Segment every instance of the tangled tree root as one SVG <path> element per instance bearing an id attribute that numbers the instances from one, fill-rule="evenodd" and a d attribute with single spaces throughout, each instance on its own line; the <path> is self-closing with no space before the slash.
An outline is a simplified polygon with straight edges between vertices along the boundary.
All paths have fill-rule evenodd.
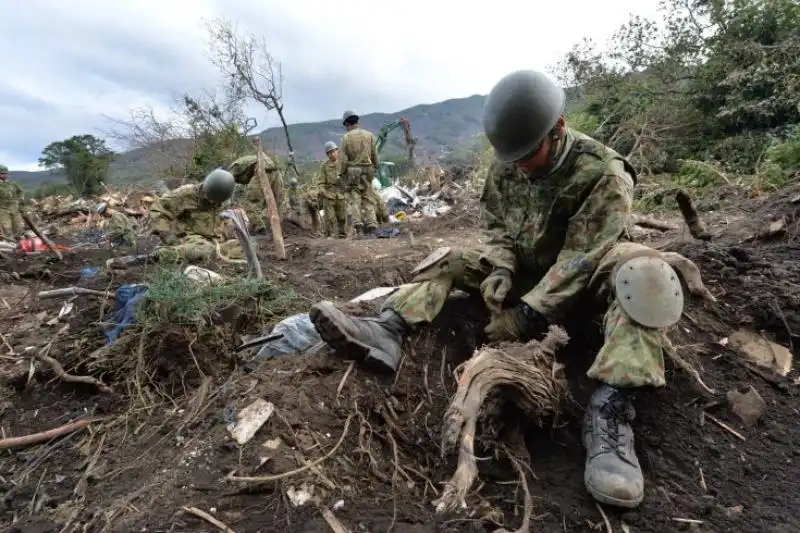
<path id="1" fill-rule="evenodd" d="M 499 422 L 502 409 L 510 402 L 516 405 L 530 420 L 539 421 L 558 412 L 561 401 L 568 396 L 567 384 L 563 372 L 563 367 L 554 360 L 554 351 L 568 342 L 569 338 L 566 332 L 558 326 L 551 326 L 543 341 L 532 341 L 524 345 L 504 343 L 496 348 L 485 348 L 478 351 L 467 361 L 461 365 L 462 372 L 456 393 L 445 415 L 442 446 L 444 452 L 459 443 L 459 454 L 457 468 L 452 478 L 446 485 L 441 497 L 434 502 L 438 514 L 466 507 L 465 497 L 476 479 L 478 472 L 475 455 L 474 445 L 478 420 L 490 426 Z"/>

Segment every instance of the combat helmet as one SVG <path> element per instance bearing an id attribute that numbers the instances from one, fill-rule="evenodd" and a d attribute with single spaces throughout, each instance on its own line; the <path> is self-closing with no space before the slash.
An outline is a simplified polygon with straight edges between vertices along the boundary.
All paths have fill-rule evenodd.
<path id="1" fill-rule="evenodd" d="M 483 111 L 483 124 L 485 133 L 494 150 L 496 159 L 504 163 L 514 162 L 532 153 L 537 149 L 563 113 L 565 104 L 565 93 L 544 74 L 533 70 L 520 70 L 505 76 L 493 87 L 486 100 Z"/>
<path id="2" fill-rule="evenodd" d="M 295 177 L 291 177 L 289 181 L 289 186 L 293 188 L 297 187 L 299 183 L 297 179 Z"/>
<path id="3" fill-rule="evenodd" d="M 348 119 L 353 118 L 358 119 L 359 117 L 354 111 L 350 110 L 346 110 L 343 114 L 342 123 L 344 124 L 346 123 Z"/>
<path id="4" fill-rule="evenodd" d="M 329 141 L 325 143 L 325 150 L 326 154 L 338 149 L 338 147 L 335 142 L 331 141 Z"/>
<path id="5" fill-rule="evenodd" d="M 0 164 L 0 174 L 7 174 L 9 171 L 8 167 L 4 165 Z"/>
<path id="6" fill-rule="evenodd" d="M 232 195 L 235 183 L 233 175 L 224 169 L 218 168 L 209 173 L 205 178 L 202 185 L 202 189 L 208 199 L 212 202 L 217 203 L 221 203 L 229 199 Z"/>

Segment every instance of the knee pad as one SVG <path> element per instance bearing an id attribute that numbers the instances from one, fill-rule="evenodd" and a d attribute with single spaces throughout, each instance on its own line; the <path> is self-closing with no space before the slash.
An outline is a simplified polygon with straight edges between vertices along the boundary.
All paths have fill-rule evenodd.
<path id="1" fill-rule="evenodd" d="M 659 257 L 651 255 L 640 255 L 621 261 L 612 275 L 616 298 L 623 311 L 635 322 L 645 327 L 660 328 L 674 325 L 680 320 L 684 307 L 684 296 L 678 273 L 665 261 Z"/>

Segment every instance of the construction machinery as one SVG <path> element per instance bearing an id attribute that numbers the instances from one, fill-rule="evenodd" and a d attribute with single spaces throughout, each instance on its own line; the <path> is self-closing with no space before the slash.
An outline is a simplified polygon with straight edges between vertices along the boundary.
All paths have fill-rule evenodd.
<path id="1" fill-rule="evenodd" d="M 385 145 L 389 134 L 397 128 L 402 128 L 404 135 L 406 147 L 408 151 L 408 159 L 412 166 L 414 163 L 414 149 L 417 139 L 412 136 L 410 121 L 402 117 L 397 120 L 391 122 L 381 127 L 376 140 L 376 149 L 379 156 Z M 392 185 L 397 177 L 397 172 L 395 163 L 391 162 L 381 162 L 378 177 L 381 187 L 387 187 Z"/>

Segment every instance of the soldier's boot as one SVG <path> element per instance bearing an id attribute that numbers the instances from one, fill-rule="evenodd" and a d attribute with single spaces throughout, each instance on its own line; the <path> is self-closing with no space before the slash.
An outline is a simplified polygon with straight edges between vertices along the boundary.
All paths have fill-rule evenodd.
<path id="1" fill-rule="evenodd" d="M 625 508 L 635 508 L 641 503 L 644 493 L 644 484 L 643 475 L 634 448 L 634 435 L 631 423 L 635 417 L 635 413 L 630 392 L 619 390 L 604 384 L 593 394 L 583 420 L 583 443 L 586 449 L 586 458 L 584 480 L 588 492 L 599 502 Z"/>
<path id="2" fill-rule="evenodd" d="M 360 237 L 362 235 L 363 225 L 361 224 L 354 224 L 353 227 L 353 237 L 356 238 Z"/>
<path id="3" fill-rule="evenodd" d="M 396 371 L 402 356 L 401 347 L 403 339 L 409 328 L 405 321 L 393 310 L 385 310 L 376 318 L 362 318 L 350 316 L 336 308 L 331 302 L 325 301 L 313 306 L 310 312 L 311 321 L 324 342 L 342 356 L 353 358 L 373 371 L 385 373 L 392 373 Z"/>

